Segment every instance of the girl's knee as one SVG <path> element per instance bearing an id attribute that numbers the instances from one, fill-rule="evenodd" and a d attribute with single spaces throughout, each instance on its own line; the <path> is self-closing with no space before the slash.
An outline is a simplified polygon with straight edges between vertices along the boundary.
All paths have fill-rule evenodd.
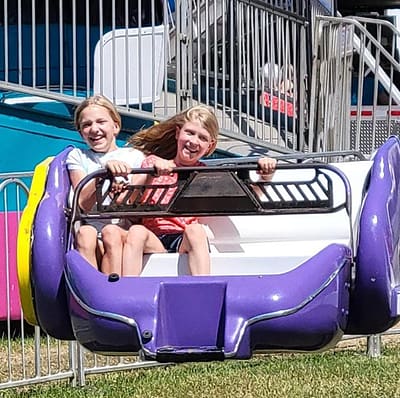
<path id="1" fill-rule="evenodd" d="M 121 229 L 120 228 L 118 225 L 112 224 L 106 224 L 102 229 L 102 234 L 106 234 L 109 235 L 114 234 Z"/>
<path id="2" fill-rule="evenodd" d="M 85 238 L 91 238 L 95 236 L 97 236 L 97 231 L 93 226 L 85 225 L 83 226 L 81 226 L 76 233 L 76 237 L 77 236 Z"/>
<path id="3" fill-rule="evenodd" d="M 124 241 L 123 240 L 125 233 L 126 232 L 119 227 L 120 226 L 110 224 L 103 227 L 103 228 L 101 232 L 102 235 L 102 239 L 105 244 L 113 245 L 114 244 L 119 244 Z"/>
<path id="4" fill-rule="evenodd" d="M 128 234 L 126 240 L 128 244 L 130 243 L 141 242 L 145 241 L 148 239 L 149 233 L 148 229 L 142 225 L 136 224 L 138 225 L 132 225 L 129 229 Z"/>
<path id="5" fill-rule="evenodd" d="M 135 224 L 131 226 L 130 225 L 129 232 L 142 233 L 149 230 L 143 225 L 139 224 Z"/>
<path id="6" fill-rule="evenodd" d="M 207 238 L 206 232 L 204 228 L 201 224 L 190 224 L 185 228 L 184 235 L 189 239 L 203 239 Z"/>
<path id="7" fill-rule="evenodd" d="M 76 245 L 80 248 L 84 248 L 91 249 L 96 247 L 97 243 L 97 233 L 96 229 L 92 227 L 88 228 L 85 226 L 86 227 L 81 227 L 77 232 L 75 236 Z"/>

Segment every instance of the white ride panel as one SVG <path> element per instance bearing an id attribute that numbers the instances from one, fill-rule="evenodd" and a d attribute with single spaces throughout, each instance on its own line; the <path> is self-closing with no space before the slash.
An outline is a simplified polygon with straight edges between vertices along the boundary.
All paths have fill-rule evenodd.
<path id="1" fill-rule="evenodd" d="M 365 182 L 372 163 L 371 161 L 357 161 L 333 164 L 344 173 L 348 179 L 351 187 L 351 212 L 352 224 L 351 228 L 349 217 L 345 209 L 330 213 L 307 214 L 263 215 L 203 217 L 201 221 L 206 225 L 210 242 L 211 258 L 211 275 L 252 275 L 268 273 L 283 273 L 295 268 L 330 244 L 339 243 L 352 248 L 352 233 L 356 244 L 358 220 L 361 208 Z M 145 265 L 142 276 L 174 276 L 178 274 L 189 274 L 186 255 L 170 254 L 145 255 Z M 297 181 L 309 178 L 309 170 L 299 169 L 277 170 L 272 181 Z M 332 173 L 335 206 L 345 201 L 345 186 L 337 174 Z"/>
<path id="2" fill-rule="evenodd" d="M 153 103 L 159 100 L 164 79 L 164 25 L 143 28 L 116 29 L 104 34 L 101 40 L 96 44 L 94 55 L 94 93 L 101 93 L 119 105 Z"/>

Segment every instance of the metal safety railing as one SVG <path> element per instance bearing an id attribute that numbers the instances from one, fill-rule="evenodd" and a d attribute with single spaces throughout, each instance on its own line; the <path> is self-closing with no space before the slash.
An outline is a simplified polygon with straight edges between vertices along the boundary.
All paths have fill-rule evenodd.
<path id="1" fill-rule="evenodd" d="M 13 103 L 15 92 L 25 93 L 19 102 L 34 102 L 36 96 L 76 104 L 94 92 L 101 92 L 118 104 L 122 113 L 143 119 L 164 118 L 196 102 L 209 103 L 216 111 L 222 130 L 238 138 L 263 145 L 271 144 L 290 149 L 300 149 L 304 143 L 304 131 L 307 126 L 307 91 L 310 68 L 308 41 L 310 34 L 309 13 L 317 7 L 307 0 L 277 3 L 273 1 L 211 0 L 91 0 L 86 2 L 74 0 L 17 0 L 13 2 L 2 0 L 0 4 L 0 88 L 4 92 L 1 98 L 3 103 Z"/>
<path id="2" fill-rule="evenodd" d="M 287 151 L 297 150 L 306 151 L 358 149 L 370 154 L 388 134 L 397 133 L 398 127 L 400 93 L 398 89 L 399 71 L 397 48 L 399 33 L 389 22 L 370 18 L 334 17 L 334 7 L 329 2 L 302 0 L 287 2 L 227 0 L 92 0 L 84 2 L 75 0 L 18 0 L 14 2 L 1 0 L 0 7 L 0 101 L 4 104 L 16 104 L 16 92 L 20 93 L 18 104 L 30 104 L 39 98 L 76 104 L 94 92 L 101 92 L 118 104 L 122 113 L 143 120 L 162 119 L 196 102 L 206 103 L 215 108 L 222 133 L 229 137 L 256 145 Z"/>
<path id="3" fill-rule="evenodd" d="M 365 154 L 370 154 L 385 142 L 390 135 L 399 134 L 400 110 L 400 92 L 398 88 L 400 73 L 399 53 L 396 46 L 400 33 L 390 22 L 378 19 L 355 17 L 337 17 L 317 16 L 314 28 L 314 50 L 311 95 L 315 100 L 310 102 L 310 123 L 309 148 L 315 151 L 324 150 L 359 150 Z"/>

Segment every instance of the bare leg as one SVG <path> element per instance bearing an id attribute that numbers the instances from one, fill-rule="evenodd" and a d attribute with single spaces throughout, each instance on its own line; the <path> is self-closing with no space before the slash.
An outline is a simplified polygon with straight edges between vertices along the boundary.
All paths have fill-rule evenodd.
<path id="1" fill-rule="evenodd" d="M 98 269 L 98 265 L 96 256 L 97 244 L 97 230 L 93 226 L 89 225 L 82 225 L 77 232 L 75 238 L 75 244 L 76 248 L 79 252 L 94 268 Z"/>
<path id="2" fill-rule="evenodd" d="M 104 248 L 104 253 L 103 258 L 101 264 L 101 269 L 103 273 L 108 274 L 113 273 L 122 274 L 122 262 L 123 248 L 127 234 L 127 231 L 117 225 L 109 224 L 102 229 L 102 237 Z"/>
<path id="3" fill-rule="evenodd" d="M 143 266 L 143 254 L 167 252 L 161 242 L 155 234 L 142 225 L 132 225 L 129 229 L 123 251 L 122 272 L 122 276 L 138 276 L 142 272 Z"/>
<path id="4" fill-rule="evenodd" d="M 182 242 L 179 248 L 179 253 L 188 253 L 188 264 L 192 275 L 206 275 L 210 274 L 210 259 L 207 236 L 204 227 L 200 224 L 192 224 L 187 226 L 184 232 Z"/>

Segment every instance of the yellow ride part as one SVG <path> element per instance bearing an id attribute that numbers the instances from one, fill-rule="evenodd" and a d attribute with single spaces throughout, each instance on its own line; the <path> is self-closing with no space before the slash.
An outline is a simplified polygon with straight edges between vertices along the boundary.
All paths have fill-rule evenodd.
<path id="1" fill-rule="evenodd" d="M 54 157 L 49 157 L 37 165 L 35 168 L 27 204 L 24 210 L 19 224 L 17 244 L 17 268 L 20 296 L 24 317 L 28 323 L 34 325 L 38 324 L 35 313 L 31 283 L 31 265 L 32 231 L 37 208 L 44 194 L 47 177 L 48 167 Z"/>

